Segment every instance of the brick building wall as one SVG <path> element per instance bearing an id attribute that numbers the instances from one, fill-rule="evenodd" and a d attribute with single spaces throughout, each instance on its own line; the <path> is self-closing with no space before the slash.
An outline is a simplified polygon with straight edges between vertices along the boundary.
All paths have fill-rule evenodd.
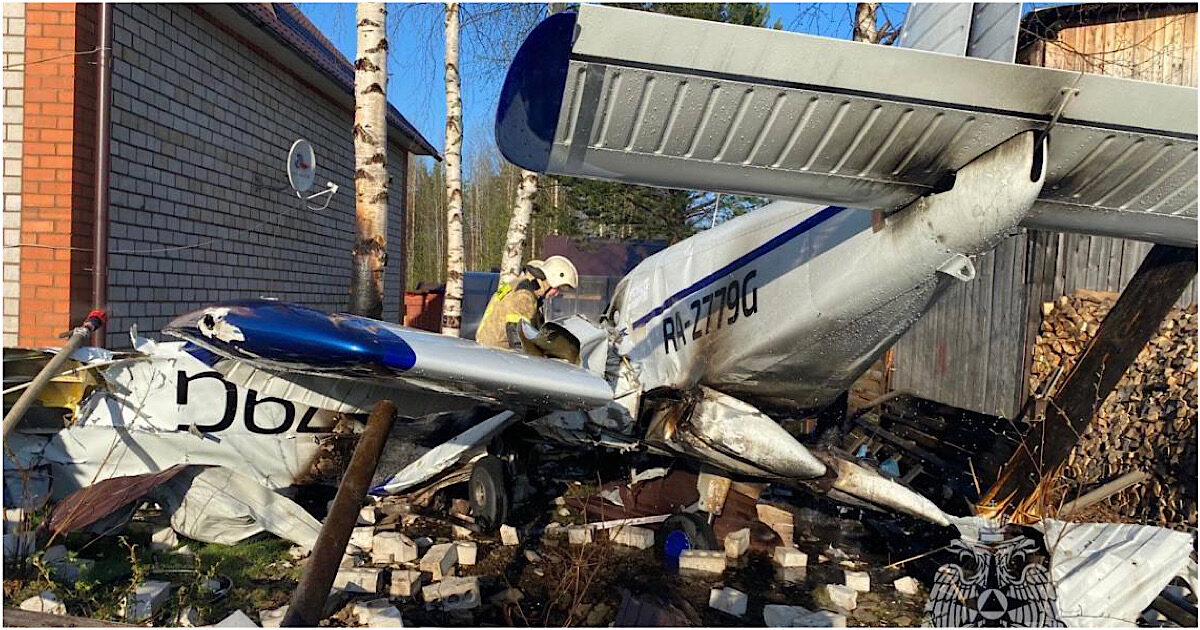
<path id="1" fill-rule="evenodd" d="M 319 93 L 257 48 L 193 6 L 174 4 L 118 4 L 113 7 L 112 137 L 111 150 L 107 345 L 112 348 L 128 347 L 128 327 L 136 323 L 141 332 L 153 333 L 176 316 L 218 300 L 268 296 L 327 310 L 346 309 L 353 231 L 353 112 Z M 391 177 L 388 247 L 392 255 L 385 280 L 384 319 L 397 322 L 400 315 L 402 226 L 407 152 L 393 144 L 388 151 Z M 305 208 L 287 185 L 284 162 L 292 141 L 306 137 L 318 151 L 317 188 L 329 180 L 341 186 L 328 208 L 318 211 Z"/>
<path id="2" fill-rule="evenodd" d="M 21 70 L 25 61 L 25 5 L 18 2 L 8 2 L 3 4 L 3 66 L 19 70 L 5 72 L 3 88 L 3 335 L 3 344 L 7 346 L 16 345 L 18 334 L 20 287 L 20 259 L 21 193 L 23 101 L 24 74 Z"/>
<path id="3" fill-rule="evenodd" d="M 18 341 L 27 346 L 60 346 L 59 334 L 79 322 L 90 309 L 91 291 L 95 109 L 95 5 L 29 3 L 25 8 L 25 65 L 23 69 L 20 216 L 19 310 Z"/>

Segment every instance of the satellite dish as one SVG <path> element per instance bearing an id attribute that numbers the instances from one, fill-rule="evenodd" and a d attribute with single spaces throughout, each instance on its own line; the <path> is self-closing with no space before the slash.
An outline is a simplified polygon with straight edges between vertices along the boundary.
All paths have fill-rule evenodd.
<path id="1" fill-rule="evenodd" d="M 287 160 L 287 172 L 289 183 L 298 194 L 308 191 L 313 185 L 315 180 L 316 164 L 315 154 L 312 146 L 307 140 L 298 139 L 293 144 L 289 152 Z"/>

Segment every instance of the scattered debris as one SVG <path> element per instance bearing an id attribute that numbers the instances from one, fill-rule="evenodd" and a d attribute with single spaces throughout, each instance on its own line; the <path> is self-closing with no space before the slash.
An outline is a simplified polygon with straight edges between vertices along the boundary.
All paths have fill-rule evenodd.
<path id="1" fill-rule="evenodd" d="M 654 546 L 655 536 L 653 531 L 646 528 L 635 526 L 623 526 L 610 531 L 610 538 L 614 543 L 631 547 L 638 549 L 647 549 Z"/>
<path id="2" fill-rule="evenodd" d="M 870 577 L 867 572 L 851 571 L 844 571 L 844 584 L 858 592 L 863 593 L 870 592 Z"/>
<path id="3" fill-rule="evenodd" d="M 377 564 L 386 564 L 410 562 L 416 560 L 418 556 L 417 545 L 412 539 L 398 532 L 381 532 L 374 535 L 371 544 L 371 553 L 372 561 Z"/>
<path id="4" fill-rule="evenodd" d="M 783 545 L 787 547 L 794 546 L 794 520 L 791 512 L 768 504 L 761 503 L 756 506 L 758 520 L 767 525 L 779 535 Z"/>
<path id="5" fill-rule="evenodd" d="M 583 545 L 593 542 L 593 529 L 586 526 L 572 526 L 567 528 L 568 539 L 571 545 Z"/>
<path id="6" fill-rule="evenodd" d="M 502 544 L 508 546 L 516 545 L 520 544 L 520 537 L 517 529 L 509 525 L 502 525 L 499 532 Z"/>
<path id="7" fill-rule="evenodd" d="M 289 607 L 287 604 L 279 608 L 268 610 L 259 611 L 259 618 L 261 627 L 281 627 L 282 621 L 286 614 Z"/>
<path id="8" fill-rule="evenodd" d="M 893 583 L 894 587 L 900 594 L 908 596 L 916 596 L 919 592 L 919 582 L 914 578 L 909 576 L 896 579 Z"/>
<path id="9" fill-rule="evenodd" d="M 161 527 L 156 529 L 152 533 L 150 547 L 157 550 L 171 550 L 179 547 L 179 538 L 173 529 L 169 527 Z"/>
<path id="10" fill-rule="evenodd" d="M 465 541 L 456 541 L 456 552 L 458 564 L 462 566 L 472 566 L 476 564 L 478 548 L 477 543 Z"/>
<path id="11" fill-rule="evenodd" d="M 239 628 L 258 627 L 258 625 L 243 612 L 240 610 L 236 610 L 226 618 L 214 625 L 214 627 L 224 627 Z"/>
<path id="12" fill-rule="evenodd" d="M 139 584 L 123 603 L 120 615 L 131 622 L 137 623 L 151 619 L 170 598 L 171 586 L 170 582 L 150 580 Z"/>
<path id="13" fill-rule="evenodd" d="M 836 584 L 826 584 L 817 588 L 814 594 L 814 599 L 821 608 L 833 609 L 844 612 L 853 611 L 857 606 L 857 598 L 858 592 L 848 586 Z"/>
<path id="14" fill-rule="evenodd" d="M 411 598 L 416 596 L 419 592 L 425 580 L 423 572 L 416 570 L 393 570 L 391 574 L 391 581 L 389 591 L 389 595 L 396 598 Z"/>
<path id="15" fill-rule="evenodd" d="M 353 527 L 348 544 L 364 552 L 371 552 L 375 535 L 375 528 L 372 526 Z"/>
<path id="16" fill-rule="evenodd" d="M 332 584 L 333 588 L 352 592 L 375 593 L 379 592 L 383 569 L 371 567 L 341 567 L 338 571 Z"/>
<path id="17" fill-rule="evenodd" d="M 358 622 L 368 627 L 404 627 L 400 611 L 385 598 L 361 602 L 356 602 L 352 611 Z"/>
<path id="18" fill-rule="evenodd" d="M 445 543 L 432 546 L 420 560 L 420 570 L 431 574 L 433 581 L 437 582 L 448 576 L 452 575 L 453 568 L 457 562 L 457 546 L 453 543 Z"/>
<path id="19" fill-rule="evenodd" d="M 37 595 L 26 599 L 21 602 L 19 606 L 21 610 L 36 612 L 42 612 L 61 615 L 66 615 L 67 611 L 65 606 L 52 591 L 43 591 Z"/>
<path id="20" fill-rule="evenodd" d="M 692 549 L 684 549 L 679 556 L 679 571 L 694 571 L 699 573 L 720 574 L 726 570 L 726 557 L 723 552 Z"/>
<path id="21" fill-rule="evenodd" d="M 763 616 L 764 624 L 768 627 L 792 627 L 796 625 L 794 621 L 798 618 L 811 614 L 811 611 L 801 606 L 769 604 L 763 607 Z"/>
<path id="22" fill-rule="evenodd" d="M 449 577 L 441 582 L 427 586 L 422 589 L 422 595 L 427 607 L 440 609 L 446 611 L 473 609 L 479 607 L 481 602 L 478 577 L 467 577 L 461 578 Z"/>
<path id="23" fill-rule="evenodd" d="M 775 548 L 774 553 L 774 561 L 779 565 L 786 568 L 803 567 L 807 567 L 807 554 L 793 547 L 780 546 Z"/>
<path id="24" fill-rule="evenodd" d="M 740 618 L 746 614 L 748 603 L 748 598 L 746 594 L 738 590 L 728 587 L 715 588 L 710 591 L 709 602 L 710 607 Z"/>
<path id="25" fill-rule="evenodd" d="M 724 541 L 724 549 L 727 557 L 732 558 L 738 558 L 748 551 L 750 546 L 750 528 L 743 528 L 727 535 Z"/>

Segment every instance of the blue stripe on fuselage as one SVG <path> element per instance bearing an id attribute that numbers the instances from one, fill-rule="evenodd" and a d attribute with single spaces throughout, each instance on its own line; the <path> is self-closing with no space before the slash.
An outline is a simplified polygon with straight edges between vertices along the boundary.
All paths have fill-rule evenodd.
<path id="1" fill-rule="evenodd" d="M 847 208 L 832 205 L 820 211 L 796 225 L 781 233 L 689 286 L 677 292 L 665 300 L 662 304 L 632 323 L 632 327 L 636 329 L 643 326 L 679 301 L 713 284 L 725 276 L 782 246 L 791 240 L 811 230 Z"/>

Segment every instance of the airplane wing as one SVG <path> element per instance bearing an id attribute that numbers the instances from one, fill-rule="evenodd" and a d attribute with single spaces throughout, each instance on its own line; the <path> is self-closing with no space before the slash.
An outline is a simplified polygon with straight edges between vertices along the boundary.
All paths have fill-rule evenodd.
<path id="1" fill-rule="evenodd" d="M 507 160 L 534 171 L 608 179 L 646 185 L 746 193 L 858 208 L 893 210 L 946 186 L 948 175 L 1021 131 L 1050 129 L 1046 183 L 1024 226 L 1116 236 L 1189 246 L 1197 243 L 1197 93 L 1196 89 L 846 41 L 585 4 L 577 13 L 557 13 L 535 28 L 516 55 L 502 90 L 496 124 L 497 141 Z"/>
<path id="2" fill-rule="evenodd" d="M 216 368 L 238 384 L 255 386 L 263 394 L 304 400 L 306 404 L 339 411 L 365 411 L 378 399 L 389 398 L 396 402 L 401 415 L 414 416 L 491 401 L 520 406 L 538 406 L 559 409 L 589 409 L 610 403 L 614 392 L 604 378 L 562 361 L 533 357 L 479 345 L 474 342 L 346 314 L 328 314 L 312 308 L 262 299 L 220 303 L 175 319 L 164 329 L 165 333 L 188 340 L 228 360 L 216 363 Z"/>

